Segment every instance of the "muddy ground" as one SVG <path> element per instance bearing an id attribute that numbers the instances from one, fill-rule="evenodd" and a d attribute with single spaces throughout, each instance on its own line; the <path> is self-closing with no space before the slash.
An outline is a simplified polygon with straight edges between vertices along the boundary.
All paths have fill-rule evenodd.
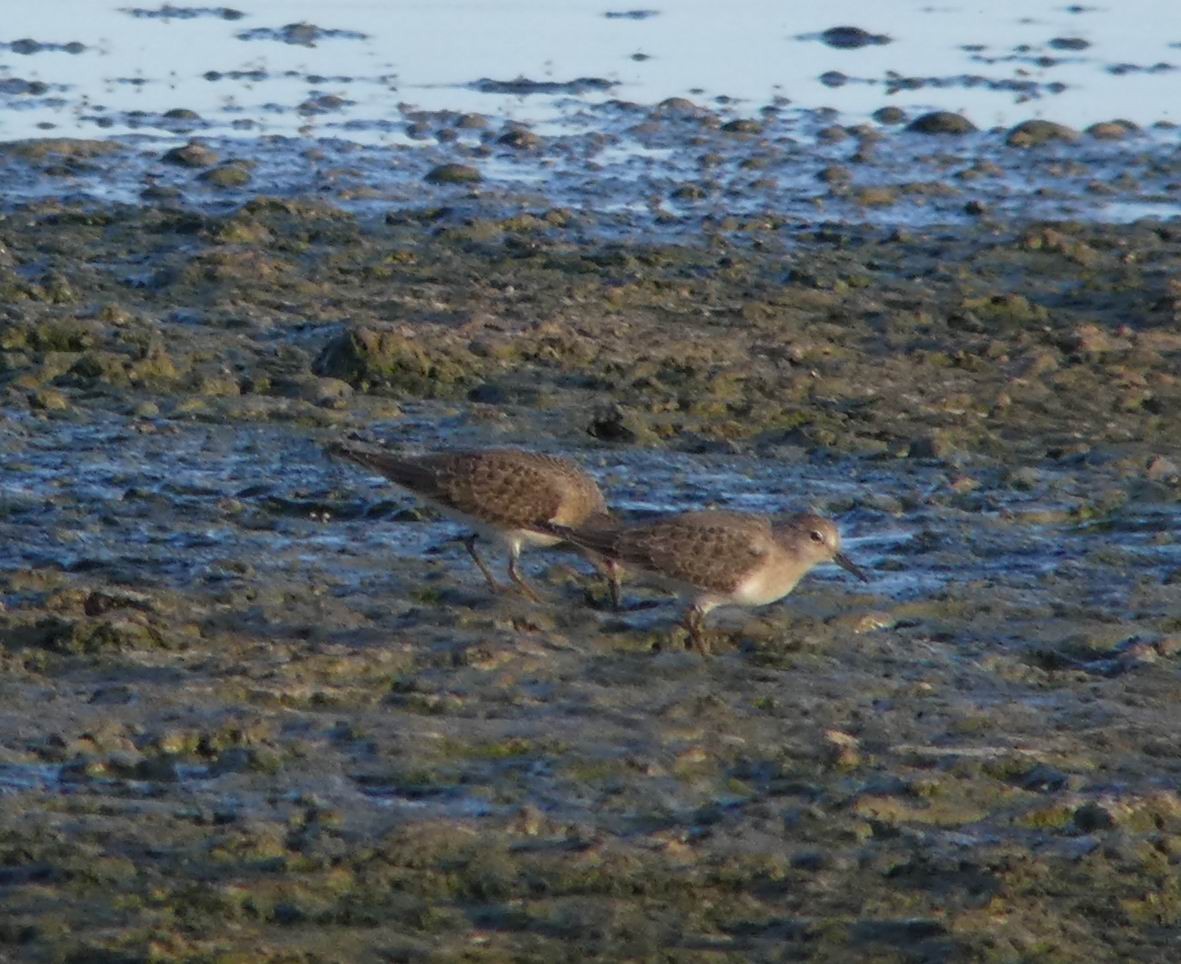
<path id="1" fill-rule="evenodd" d="M 0 221 L 0 483 L 0 959 L 39 961 L 698 960 L 1049 961 L 1173 959 L 1181 939 L 1181 741 L 1181 550 L 1178 546 L 1181 391 L 1177 222 L 1036 221 L 993 213 L 1014 197 L 1003 164 L 1035 164 L 996 140 L 983 159 L 998 169 L 974 214 L 929 223 L 856 216 L 864 197 L 833 222 L 759 216 L 673 218 L 643 207 L 593 214 L 496 186 L 434 184 L 376 211 L 319 188 L 274 195 L 241 182 L 227 200 L 208 201 L 195 171 L 162 165 L 134 204 L 53 188 L 120 164 L 123 148 L 7 146 L 27 192 Z M 874 575 L 868 586 L 818 571 L 784 602 L 757 613 L 718 613 L 712 661 L 687 651 L 672 602 L 633 586 L 619 615 L 579 558 L 551 551 L 526 560 L 547 604 L 489 595 L 449 525 L 381 481 L 322 457 L 325 440 L 351 434 L 400 446 L 524 444 L 581 458 L 625 514 L 714 505 L 776 512 L 815 506 L 841 519 L 850 553 Z M 1153 153 L 1166 196 L 1175 158 Z M 1080 199 L 1098 192 L 1086 169 L 1074 169 Z"/>

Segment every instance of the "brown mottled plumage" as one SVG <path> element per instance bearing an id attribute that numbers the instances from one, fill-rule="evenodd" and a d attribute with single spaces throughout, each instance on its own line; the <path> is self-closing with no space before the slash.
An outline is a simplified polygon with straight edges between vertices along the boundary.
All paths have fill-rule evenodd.
<path id="1" fill-rule="evenodd" d="M 480 536 L 505 543 L 510 553 L 508 576 L 533 600 L 541 599 L 518 571 L 519 552 L 527 546 L 551 546 L 563 540 L 546 527 L 551 526 L 574 527 L 611 518 L 602 493 L 594 479 L 573 461 L 561 457 L 513 449 L 458 451 L 409 456 L 337 442 L 326 447 L 330 454 L 341 456 L 378 473 L 436 506 L 440 511 L 475 530 L 464 542 L 468 551 L 493 589 L 501 589 L 474 547 Z M 618 598 L 618 568 L 610 563 L 606 566 L 614 601 Z"/>
<path id="2" fill-rule="evenodd" d="M 834 561 L 865 582 L 869 577 L 842 552 L 839 531 L 831 520 L 812 514 L 799 514 L 773 524 L 767 516 L 725 511 L 692 512 L 629 524 L 596 519 L 577 527 L 552 526 L 550 530 L 575 544 L 623 565 L 627 570 L 692 600 L 685 621 L 693 640 L 704 653 L 703 620 L 708 611 L 720 605 L 763 606 L 779 599 L 791 592 L 802 577 L 817 564 Z"/>

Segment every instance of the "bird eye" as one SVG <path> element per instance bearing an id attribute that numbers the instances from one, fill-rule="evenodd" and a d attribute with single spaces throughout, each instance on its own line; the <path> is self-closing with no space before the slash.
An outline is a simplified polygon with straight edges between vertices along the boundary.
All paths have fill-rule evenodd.
<path id="1" fill-rule="evenodd" d="M 823 543 L 824 539 L 823 534 L 818 530 L 812 530 L 810 533 L 810 538 L 813 542 L 818 543 Z"/>

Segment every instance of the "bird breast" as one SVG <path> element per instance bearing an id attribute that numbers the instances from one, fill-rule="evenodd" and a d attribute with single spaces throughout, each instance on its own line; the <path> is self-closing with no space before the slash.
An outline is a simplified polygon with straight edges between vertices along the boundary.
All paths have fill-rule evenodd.
<path id="1" fill-rule="evenodd" d="M 798 562 L 783 553 L 775 552 L 761 565 L 752 570 L 737 586 L 732 597 L 733 601 L 742 605 L 753 606 L 761 606 L 769 604 L 787 595 L 793 590 L 803 574 L 803 569 Z"/>

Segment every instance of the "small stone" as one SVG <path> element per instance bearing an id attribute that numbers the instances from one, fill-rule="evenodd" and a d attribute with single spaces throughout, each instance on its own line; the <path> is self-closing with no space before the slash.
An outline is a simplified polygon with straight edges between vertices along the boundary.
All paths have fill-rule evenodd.
<path id="1" fill-rule="evenodd" d="M 833 765 L 843 769 L 851 769 L 861 764 L 862 760 L 859 750 L 859 741 L 856 737 L 838 730 L 831 729 L 825 731 L 823 735 L 826 746 L 826 756 Z"/>
<path id="2" fill-rule="evenodd" d="M 1006 137 L 1006 145 L 1017 147 L 1032 147 L 1055 141 L 1071 142 L 1078 139 L 1079 133 L 1068 126 L 1045 120 L 1036 119 L 1023 122 L 1010 129 Z"/>
<path id="3" fill-rule="evenodd" d="M 873 113 L 872 118 L 881 124 L 888 125 L 895 125 L 905 123 L 907 119 L 907 115 L 905 111 L 898 107 L 894 106 L 888 106 L 879 109 Z"/>
<path id="4" fill-rule="evenodd" d="M 897 621 L 890 614 L 882 612 L 872 612 L 864 615 L 858 620 L 853 629 L 855 634 L 863 634 L 883 629 L 893 628 Z"/>
<path id="5" fill-rule="evenodd" d="M 700 200 L 706 197 L 706 192 L 705 188 L 698 184 L 692 183 L 687 183 L 679 186 L 672 191 L 669 196 L 671 200 L 682 201 L 689 201 Z"/>
<path id="6" fill-rule="evenodd" d="M 950 455 L 953 449 L 946 437 L 940 433 L 936 432 L 928 435 L 922 436 L 912 441 L 909 448 L 909 457 L 927 459 L 942 459 Z"/>
<path id="7" fill-rule="evenodd" d="M 886 35 L 871 33 L 859 27 L 847 26 L 837 26 L 826 30 L 820 35 L 820 39 L 829 46 L 839 49 L 854 49 L 871 45 L 884 45 L 891 42 L 891 38 Z"/>
<path id="8" fill-rule="evenodd" d="M 211 167 L 217 163 L 219 158 L 216 152 L 197 142 L 191 142 L 183 146 L 170 150 L 163 155 L 162 160 L 168 163 L 189 167 Z"/>
<path id="9" fill-rule="evenodd" d="M 516 128 L 507 132 L 498 138 L 497 143 L 519 150 L 530 150 L 538 148 L 542 142 L 541 137 L 531 131 L 520 128 Z"/>
<path id="10" fill-rule="evenodd" d="M 1114 816 L 1110 810 L 1097 802 L 1090 802 L 1077 808 L 1074 813 L 1074 821 L 1077 827 L 1084 832 L 1089 832 L 1097 830 L 1108 829 L 1115 826 L 1116 821 Z"/>
<path id="11" fill-rule="evenodd" d="M 1095 324 L 1087 323 L 1077 327 L 1066 340 L 1065 348 L 1080 354 L 1096 356 L 1131 348 L 1129 341 L 1114 337 Z"/>
<path id="12" fill-rule="evenodd" d="M 1034 352 L 1024 358 L 1019 367 L 1019 373 L 1021 378 L 1036 378 L 1044 374 L 1058 370 L 1060 366 L 1058 353 L 1049 349 Z"/>
<path id="13" fill-rule="evenodd" d="M 1122 663 L 1141 664 L 1151 664 L 1156 662 L 1160 654 L 1156 643 L 1145 641 L 1137 641 L 1128 645 L 1119 652 L 1118 658 Z"/>
<path id="14" fill-rule="evenodd" d="M 1139 131 L 1139 127 L 1130 121 L 1120 119 L 1112 121 L 1095 123 L 1086 129 L 1086 133 L 1091 137 L 1102 140 L 1122 140 Z"/>
<path id="15" fill-rule="evenodd" d="M 634 415 L 617 405 L 612 405 L 595 412 L 586 430 L 594 438 L 608 442 L 632 442 L 636 440 L 638 433 L 637 421 Z"/>
<path id="16" fill-rule="evenodd" d="M 722 125 L 721 130 L 728 133 L 749 134 L 756 134 L 761 133 L 763 129 L 763 125 L 756 120 L 748 119 L 737 119 Z"/>
<path id="17" fill-rule="evenodd" d="M 471 166 L 457 163 L 448 163 L 437 166 L 427 173 L 425 180 L 430 183 L 439 185 L 448 184 L 455 184 L 476 183 L 483 180 L 479 170 Z"/>
<path id="18" fill-rule="evenodd" d="M 791 861 L 791 866 L 795 869 L 810 872 L 818 872 L 829 868 L 833 862 L 830 856 L 821 851 L 805 851 L 794 856 Z"/>
<path id="19" fill-rule="evenodd" d="M 959 114 L 946 111 L 935 111 L 919 116 L 907 126 L 907 130 L 926 134 L 939 135 L 962 135 L 974 132 L 978 129 L 971 121 Z"/>
<path id="20" fill-rule="evenodd" d="M 309 98 L 299 105 L 298 111 L 303 114 L 311 114 L 326 113 L 339 110 L 352 103 L 339 95 L 325 94 Z"/>
<path id="21" fill-rule="evenodd" d="M 883 207 L 895 204 L 898 199 L 898 193 L 895 188 L 885 185 L 863 187 L 854 194 L 854 200 L 859 204 L 866 207 Z"/>
<path id="22" fill-rule="evenodd" d="M 829 165 L 824 168 L 816 175 L 818 180 L 831 185 L 846 185 L 852 182 L 853 176 L 849 168 L 839 165 Z"/>
<path id="23" fill-rule="evenodd" d="M 29 393 L 29 403 L 32 408 L 44 411 L 66 411 L 69 407 L 69 401 L 63 393 L 51 388 L 41 388 Z"/>
<path id="24" fill-rule="evenodd" d="M 1146 469 L 1146 475 L 1149 480 L 1163 482 L 1177 482 L 1181 476 L 1181 470 L 1175 462 L 1162 455 L 1156 455 L 1149 462 Z"/>
<path id="25" fill-rule="evenodd" d="M 204 171 L 197 176 L 199 180 L 220 188 L 232 188 L 245 186 L 251 182 L 251 165 L 241 161 L 233 161 Z"/>
<path id="26" fill-rule="evenodd" d="M 698 767 L 708 761 L 709 756 L 706 750 L 697 744 L 686 749 L 676 756 L 674 764 L 677 769 L 689 769 Z"/>
<path id="27" fill-rule="evenodd" d="M 208 397 L 235 397 L 241 394 L 241 390 L 238 380 L 233 376 L 227 373 L 204 375 L 200 380 L 197 389 L 199 394 Z"/>
<path id="28" fill-rule="evenodd" d="M 544 831 L 546 824 L 546 819 L 542 811 L 531 805 L 524 805 L 517 815 L 514 828 L 517 832 L 527 836 L 537 836 Z"/>
<path id="29" fill-rule="evenodd" d="M 709 110 L 698 105 L 686 98 L 680 97 L 670 97 L 659 103 L 656 108 L 657 112 L 664 114 L 675 114 L 699 117 L 710 114 Z"/>

